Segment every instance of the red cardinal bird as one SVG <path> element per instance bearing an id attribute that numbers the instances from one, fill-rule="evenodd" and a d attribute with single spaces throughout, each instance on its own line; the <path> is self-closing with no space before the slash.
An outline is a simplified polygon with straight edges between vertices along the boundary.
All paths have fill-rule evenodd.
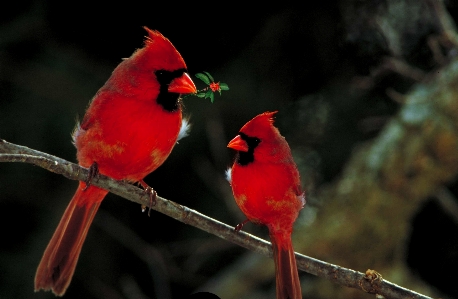
<path id="1" fill-rule="evenodd" d="M 301 189 L 299 174 L 288 144 L 277 128 L 273 126 L 273 117 L 276 111 L 263 113 L 255 117 L 243 126 L 236 137 L 229 142 L 228 147 L 238 151 L 236 158 L 231 170 L 231 185 L 236 202 L 249 221 L 267 226 L 272 244 L 276 271 L 276 288 L 277 298 L 290 299 L 302 298 L 299 278 L 291 237 L 294 222 L 298 216 L 299 212 L 305 204 L 305 197 Z M 246 221 L 237 226 L 235 230 L 240 230 Z"/>
<path id="2" fill-rule="evenodd" d="M 116 67 L 111 76 L 92 100 L 81 123 L 77 127 L 73 135 L 74 143 L 77 149 L 77 158 L 81 166 L 94 170 L 118 180 L 125 180 L 131 182 L 139 182 L 146 188 L 143 178 L 161 165 L 169 155 L 177 140 L 182 123 L 181 94 L 196 93 L 196 87 L 187 73 L 186 65 L 182 57 L 169 40 L 159 33 L 145 27 L 148 34 L 143 48 L 136 50 L 131 57 L 124 60 Z M 35 276 L 35 292 L 41 289 L 51 290 L 60 297 L 64 294 L 72 278 L 81 249 L 91 223 L 107 191 L 81 181 L 75 194 L 69 204 L 52 238 L 45 251 Z"/>

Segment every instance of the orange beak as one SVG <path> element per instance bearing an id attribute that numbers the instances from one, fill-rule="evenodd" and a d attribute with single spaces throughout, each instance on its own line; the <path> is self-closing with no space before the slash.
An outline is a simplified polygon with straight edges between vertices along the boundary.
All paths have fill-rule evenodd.
<path id="1" fill-rule="evenodd" d="M 238 135 L 230 141 L 227 146 L 229 148 L 231 148 L 235 150 L 244 152 L 248 152 L 249 148 L 246 142 L 242 139 L 240 135 Z"/>
<path id="2" fill-rule="evenodd" d="M 174 79 L 169 85 L 168 90 L 170 92 L 182 94 L 196 93 L 197 91 L 196 87 L 194 83 L 187 73 L 183 73 L 183 75 L 179 77 Z"/>

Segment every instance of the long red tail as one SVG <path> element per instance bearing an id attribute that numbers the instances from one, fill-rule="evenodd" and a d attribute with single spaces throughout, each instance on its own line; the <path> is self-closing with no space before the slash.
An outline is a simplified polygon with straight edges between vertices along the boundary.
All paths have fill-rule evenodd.
<path id="1" fill-rule="evenodd" d="M 45 251 L 36 272 L 35 281 L 35 292 L 41 289 L 48 290 L 52 290 L 56 295 L 61 296 L 64 294 L 72 278 L 80 252 L 90 226 L 99 207 L 102 200 L 108 192 L 95 186 L 91 186 L 84 191 L 85 184 L 81 181 L 76 192 L 65 211 L 58 226 Z"/>
<path id="2" fill-rule="evenodd" d="M 276 295 L 277 299 L 298 299 L 302 298 L 302 294 L 295 257 L 290 234 L 283 232 L 276 233 L 270 232 L 270 239 L 271 239 L 274 256 L 276 277 Z"/>

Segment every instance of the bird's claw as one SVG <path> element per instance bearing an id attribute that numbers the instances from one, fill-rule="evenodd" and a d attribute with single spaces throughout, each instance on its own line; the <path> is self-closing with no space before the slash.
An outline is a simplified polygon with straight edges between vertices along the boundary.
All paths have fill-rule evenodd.
<path id="1" fill-rule="evenodd" d="M 82 190 L 84 191 L 90 187 L 92 180 L 96 177 L 99 172 L 98 166 L 97 162 L 95 162 L 89 167 L 88 171 L 88 175 L 86 180 L 85 181 L 86 185 L 84 189 Z"/>
<path id="2" fill-rule="evenodd" d="M 249 223 L 249 219 L 247 219 L 242 222 L 236 225 L 234 229 L 237 232 L 239 232 L 248 221 Z"/>
<path id="3" fill-rule="evenodd" d="M 139 182 L 144 189 L 145 193 L 149 196 L 149 203 L 148 216 L 150 216 L 151 209 L 156 203 L 157 192 L 152 188 L 146 184 L 143 180 L 140 180 Z M 147 207 L 145 206 L 147 205 L 141 205 L 142 212 L 145 212 Z"/>

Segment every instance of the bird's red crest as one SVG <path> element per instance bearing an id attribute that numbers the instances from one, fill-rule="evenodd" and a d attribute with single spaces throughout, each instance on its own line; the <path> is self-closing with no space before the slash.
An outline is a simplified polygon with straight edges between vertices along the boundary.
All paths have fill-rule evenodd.
<path id="1" fill-rule="evenodd" d="M 144 44 L 144 48 L 138 50 L 133 54 L 136 56 L 136 60 L 143 68 L 147 69 L 151 68 L 156 69 L 167 69 L 174 70 L 183 68 L 186 69 L 186 65 L 183 59 L 172 43 L 157 30 L 152 30 L 144 26 L 143 28 L 147 31 L 148 35 L 145 39 Z M 157 59 L 158 56 L 162 59 Z"/>
<path id="2" fill-rule="evenodd" d="M 143 28 L 147 31 L 148 35 L 145 40 L 145 46 L 156 41 L 162 40 L 163 41 L 171 43 L 170 42 L 170 41 L 160 33 L 160 32 L 156 30 L 152 30 L 145 26 Z"/>
<path id="3" fill-rule="evenodd" d="M 275 111 L 271 112 L 265 112 L 261 114 L 258 115 L 245 124 L 240 130 L 240 132 L 242 132 L 248 135 L 249 136 L 255 136 L 262 137 L 258 135 L 264 131 L 268 132 L 272 130 L 273 125 L 274 121 L 274 115 L 279 111 Z"/>

